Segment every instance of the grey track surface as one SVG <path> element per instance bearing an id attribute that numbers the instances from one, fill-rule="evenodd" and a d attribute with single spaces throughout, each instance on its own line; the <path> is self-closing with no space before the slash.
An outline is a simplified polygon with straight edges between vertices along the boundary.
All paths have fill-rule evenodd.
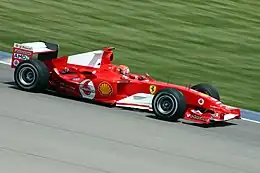
<path id="1" fill-rule="evenodd" d="M 5 83 L 12 81 L 12 70 L 6 65 L 0 65 L 0 100 L 1 104 L 0 111 L 0 172 L 11 173 L 84 173 L 101 173 L 105 172 L 122 173 L 193 173 L 197 172 L 226 173 L 242 173 L 249 172 L 260 173 L 260 125 L 241 120 L 237 120 L 226 126 L 204 128 L 183 122 L 174 123 L 162 121 L 147 117 L 147 113 L 129 111 L 116 108 L 109 108 L 46 94 L 35 94 L 21 91 L 13 88 L 11 84 Z"/>

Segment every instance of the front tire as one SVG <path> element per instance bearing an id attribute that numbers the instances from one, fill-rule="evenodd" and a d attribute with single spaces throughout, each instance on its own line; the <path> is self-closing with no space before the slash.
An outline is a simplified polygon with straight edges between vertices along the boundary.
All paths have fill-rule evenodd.
<path id="1" fill-rule="evenodd" d="M 220 100 L 220 96 L 218 90 L 213 86 L 209 84 L 205 83 L 201 83 L 196 85 L 195 85 L 191 87 L 193 89 L 200 92 L 208 95 L 218 100 Z"/>
<path id="2" fill-rule="evenodd" d="M 15 68 L 14 75 L 14 79 L 16 84 L 20 89 L 28 91 L 37 92 L 41 92 L 47 88 L 48 87 L 49 75 L 49 71 L 47 67 L 42 61 L 38 60 L 27 60 L 17 64 L 19 65 Z"/>
<path id="3" fill-rule="evenodd" d="M 152 107 L 155 114 L 158 118 L 165 120 L 172 121 L 176 121 L 179 119 L 184 117 L 184 114 L 186 110 L 186 101 L 184 95 L 179 91 L 173 88 L 167 88 L 160 90 L 154 97 L 152 101 Z"/>

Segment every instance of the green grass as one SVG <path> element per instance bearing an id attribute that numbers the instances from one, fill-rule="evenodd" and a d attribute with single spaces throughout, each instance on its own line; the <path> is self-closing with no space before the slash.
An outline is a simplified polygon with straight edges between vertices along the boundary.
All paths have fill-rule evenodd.
<path id="1" fill-rule="evenodd" d="M 61 49 L 60 55 L 71 54 L 99 49 L 105 46 L 113 46 L 117 48 L 115 52 L 115 64 L 125 63 L 129 65 L 133 72 L 138 73 L 148 72 L 154 77 L 159 80 L 176 83 L 181 85 L 188 84 L 195 84 L 201 82 L 210 82 L 219 88 L 223 102 L 244 108 L 260 111 L 258 104 L 260 100 L 260 29 L 260 0 L 185 0 L 73 0 L 43 0 L 1 0 L 0 7 L 0 24 L 1 37 L 0 50 L 11 51 L 13 42 L 23 42 L 41 40 L 59 42 Z"/>

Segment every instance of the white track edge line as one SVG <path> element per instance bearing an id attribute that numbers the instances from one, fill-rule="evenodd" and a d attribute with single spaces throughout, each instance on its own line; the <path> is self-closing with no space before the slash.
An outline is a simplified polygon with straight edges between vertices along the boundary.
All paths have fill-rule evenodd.
<path id="1" fill-rule="evenodd" d="M 10 65 L 10 63 L 4 61 L 0 61 L 1 65 L 2 64 Z"/>
<path id="2" fill-rule="evenodd" d="M 260 124 L 260 121 L 253 120 L 245 118 L 241 118 L 242 120 L 251 122 Z"/>

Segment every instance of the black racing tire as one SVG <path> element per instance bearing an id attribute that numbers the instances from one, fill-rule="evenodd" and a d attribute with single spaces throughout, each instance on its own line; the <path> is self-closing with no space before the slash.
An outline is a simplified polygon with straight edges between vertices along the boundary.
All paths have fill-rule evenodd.
<path id="1" fill-rule="evenodd" d="M 184 117 L 184 114 L 186 110 L 186 101 L 185 97 L 179 90 L 172 88 L 166 88 L 157 92 L 152 101 L 152 108 L 155 115 L 160 119 L 166 120 L 169 121 L 176 121 L 179 119 Z"/>
<path id="2" fill-rule="evenodd" d="M 209 84 L 205 83 L 202 83 L 195 85 L 190 88 L 200 92 L 208 95 L 218 100 L 220 100 L 220 96 L 218 90 L 213 86 Z"/>
<path id="3" fill-rule="evenodd" d="M 42 61 L 33 59 L 34 60 L 26 60 L 18 64 L 19 65 L 15 68 L 14 75 L 14 79 L 17 86 L 21 89 L 26 91 L 35 92 L 41 92 L 48 88 L 49 75 L 49 71 L 47 67 Z"/>

